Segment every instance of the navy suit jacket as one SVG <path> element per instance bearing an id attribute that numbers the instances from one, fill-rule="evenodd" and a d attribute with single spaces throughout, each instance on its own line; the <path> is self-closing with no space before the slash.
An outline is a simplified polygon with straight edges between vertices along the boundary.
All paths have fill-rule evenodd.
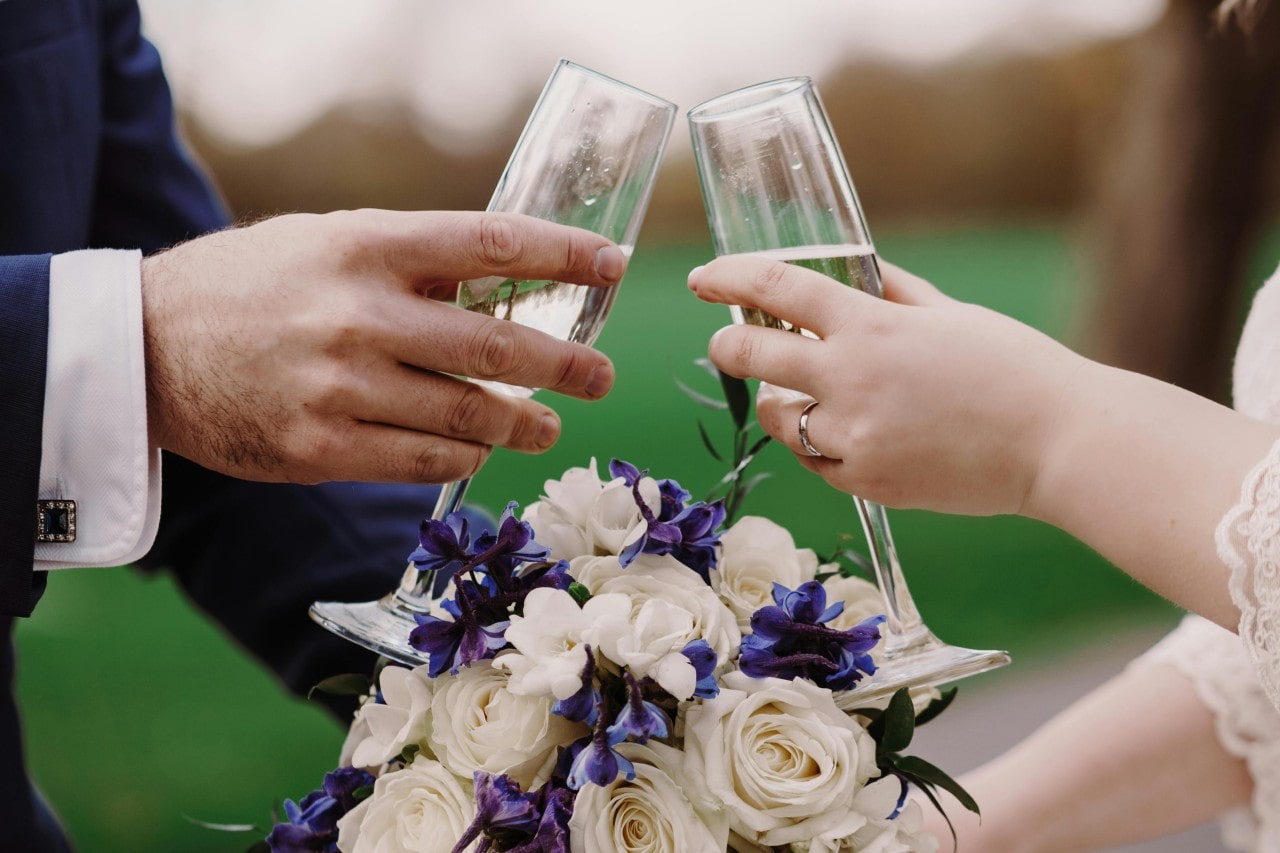
<path id="1" fill-rule="evenodd" d="M 5 342 L 0 367 L 0 420 L 5 434 L 0 462 L 0 816 L 0 851 L 65 850 L 67 844 L 27 780 L 13 685 L 12 619 L 30 614 L 44 588 L 44 573 L 32 571 L 46 360 L 49 254 L 83 248 L 139 248 L 148 253 L 226 224 L 223 208 L 174 135 L 172 105 L 157 53 L 141 36 L 136 0 L 0 0 L 0 339 Z M 142 568 L 173 571 L 197 604 L 223 622 L 245 647 L 277 671 L 293 690 L 303 691 L 327 674 L 371 670 L 372 656 L 310 624 L 305 611 L 312 599 L 361 600 L 377 597 L 394 587 L 414 545 L 416 524 L 434 503 L 434 488 L 338 483 L 315 487 L 248 483 L 215 474 L 179 458 L 165 457 L 161 531 Z"/>

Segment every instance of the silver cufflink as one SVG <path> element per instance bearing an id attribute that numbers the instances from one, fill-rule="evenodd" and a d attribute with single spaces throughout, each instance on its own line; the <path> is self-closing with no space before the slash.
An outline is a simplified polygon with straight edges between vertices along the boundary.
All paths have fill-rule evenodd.
<path id="1" fill-rule="evenodd" d="M 36 539 L 37 543 L 67 543 L 74 542 L 76 538 L 76 501 L 57 499 L 55 500 L 37 500 Z"/>

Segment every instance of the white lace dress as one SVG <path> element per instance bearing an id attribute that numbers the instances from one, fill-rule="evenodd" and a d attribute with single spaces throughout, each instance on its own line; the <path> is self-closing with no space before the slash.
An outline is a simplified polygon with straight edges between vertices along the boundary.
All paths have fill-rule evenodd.
<path id="1" fill-rule="evenodd" d="M 1232 849 L 1262 853 L 1280 853 L 1280 573 L 1280 446 L 1279 442 L 1246 478 L 1238 503 L 1228 511 L 1217 529 L 1217 549 L 1230 571 L 1230 593 L 1242 613 L 1238 636 L 1200 617 L 1188 616 L 1177 629 L 1137 663 L 1172 663 L 1192 681 L 1200 699 L 1215 714 L 1218 736 L 1228 752 L 1245 760 L 1255 784 L 1251 806 L 1226 815 L 1222 821 L 1224 840 Z M 1237 351 L 1233 380 L 1236 410 L 1253 417 L 1280 425 L 1280 271 L 1256 296 Z"/>

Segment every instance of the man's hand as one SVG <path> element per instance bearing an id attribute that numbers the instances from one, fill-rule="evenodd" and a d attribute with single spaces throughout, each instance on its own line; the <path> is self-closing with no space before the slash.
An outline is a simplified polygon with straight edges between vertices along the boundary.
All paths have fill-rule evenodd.
<path id="1" fill-rule="evenodd" d="M 552 409 L 453 378 L 460 375 L 550 390 L 586 399 L 602 398 L 612 386 L 614 372 L 609 359 L 589 347 L 563 342 L 520 325 L 471 313 L 429 298 L 465 280 L 494 275 L 608 286 L 621 280 L 626 260 L 618 248 L 601 236 L 523 216 L 459 212 L 396 212 L 367 210 L 319 215 L 289 215 L 203 237 L 142 261 L 142 279 L 149 428 L 152 443 L 218 471 L 247 479 L 301 482 L 352 479 L 373 481 L 446 482 L 474 474 L 495 444 L 530 453 L 548 449 L 559 435 L 559 421 Z"/>

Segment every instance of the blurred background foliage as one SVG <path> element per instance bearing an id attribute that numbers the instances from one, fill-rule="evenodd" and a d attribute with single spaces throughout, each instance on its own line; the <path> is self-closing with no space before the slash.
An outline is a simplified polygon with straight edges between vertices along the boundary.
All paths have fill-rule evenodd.
<path id="1" fill-rule="evenodd" d="M 1252 39 L 1212 30 L 1212 0 L 1134 0 L 1079 3 L 1002 0 L 970 3 L 963 24 L 987 14 L 990 26 L 958 45 L 945 3 L 852 4 L 839 23 L 852 40 L 843 47 L 817 38 L 830 4 L 799 3 L 792 14 L 811 14 L 815 48 L 776 19 L 777 3 L 707 4 L 728 17 L 759 22 L 761 32 L 733 58 L 707 36 L 685 55 L 664 52 L 662 39 L 686 29 L 675 4 L 660 4 L 648 14 L 673 18 L 656 36 L 604 37 L 587 8 L 566 0 L 545 3 L 575 23 L 533 33 L 531 7 L 478 2 L 479 14 L 521 9 L 485 31 L 495 44 L 472 64 L 455 59 L 434 85 L 459 88 L 506 64 L 503 110 L 473 93 L 475 134 L 465 92 L 455 93 L 444 130 L 406 96 L 363 85 L 328 98 L 281 130 L 253 132 L 252 114 L 309 94 L 306 78 L 281 91 L 268 75 L 303 60 L 362 81 L 368 64 L 419 34 L 399 23 L 440 21 L 444 39 L 462 31 L 461 11 L 388 0 L 344 13 L 362 25 L 344 32 L 337 4 L 247 3 L 153 0 L 143 7 L 172 72 L 185 132 L 238 216 L 357 207 L 482 209 L 547 71 L 561 54 L 691 105 L 722 90 L 785 74 L 816 75 L 883 256 L 931 279 L 952 295 L 1006 312 L 1095 355 L 1226 399 L 1229 356 L 1248 293 L 1273 269 L 1280 243 L 1267 229 L 1276 196 L 1275 178 L 1260 167 L 1273 147 L 1280 16 L 1270 15 Z M 306 793 L 334 763 L 342 730 L 320 710 L 284 693 L 162 578 L 145 579 L 121 569 L 56 573 L 36 616 L 20 627 L 21 687 L 32 770 L 84 850 L 237 850 L 250 840 L 195 827 L 184 818 L 265 825 L 273 801 Z M 704 493 L 723 472 L 698 439 L 696 421 L 727 435 L 727 418 L 699 409 L 676 389 L 675 378 L 695 385 L 707 379 L 692 363 L 727 316 L 687 295 L 684 275 L 711 254 L 684 130 L 678 125 L 637 252 L 600 346 L 618 365 L 618 386 L 604 402 L 555 401 L 565 425 L 559 446 L 539 458 L 497 452 L 473 488 L 473 499 L 492 508 L 537 499 L 543 481 L 570 466 L 620 456 Z M 953 643 L 1010 649 L 1019 665 L 1069 651 L 1100 650 L 1117 627 L 1172 625 L 1178 614 L 1068 537 L 1035 522 L 898 512 L 892 520 L 911 586 L 931 627 Z M 746 505 L 793 530 L 798 543 L 823 552 L 858 525 L 848 499 L 806 474 L 776 447 L 759 464 L 775 472 Z M 331 55 L 299 25 L 302 16 L 374 51 L 354 58 Z M 689 86 L 683 94 L 667 92 L 643 70 L 661 68 Z M 972 689 L 1017 676 L 1018 665 L 972 683 Z M 923 59 L 918 48 L 931 37 L 945 46 Z M 746 28 L 723 37 L 750 40 Z"/>

